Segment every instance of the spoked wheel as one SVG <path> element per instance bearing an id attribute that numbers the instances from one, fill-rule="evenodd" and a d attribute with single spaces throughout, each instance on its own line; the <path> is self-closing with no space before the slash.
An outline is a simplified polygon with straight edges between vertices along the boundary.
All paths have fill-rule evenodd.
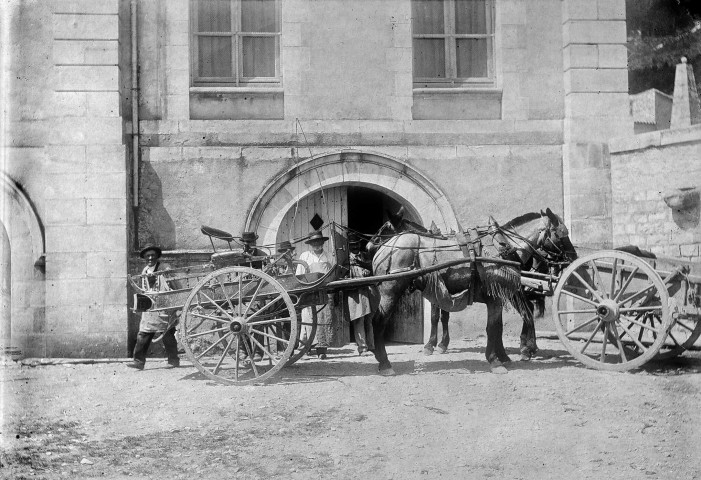
<path id="1" fill-rule="evenodd" d="M 180 339 L 189 358 L 200 372 L 220 383 L 239 385 L 257 383 L 269 378 L 284 366 L 294 351 L 298 333 L 298 323 L 294 305 L 288 293 L 274 278 L 259 270 L 246 267 L 235 266 L 219 269 L 209 274 L 192 290 L 183 308 L 180 325 Z"/>
<path id="2" fill-rule="evenodd" d="M 623 371 L 641 366 L 656 355 L 664 344 L 673 319 L 669 311 L 669 295 L 663 282 L 655 270 L 638 257 L 619 251 L 600 251 L 578 259 L 564 271 L 553 296 L 553 316 L 558 335 L 569 352 L 588 367 L 604 370 Z"/>
<path id="3" fill-rule="evenodd" d="M 694 319 L 684 318 L 678 318 L 673 324 L 668 334 L 667 340 L 654 360 L 665 360 L 670 359 L 682 354 L 683 352 L 692 347 L 701 334 L 701 322 Z"/>

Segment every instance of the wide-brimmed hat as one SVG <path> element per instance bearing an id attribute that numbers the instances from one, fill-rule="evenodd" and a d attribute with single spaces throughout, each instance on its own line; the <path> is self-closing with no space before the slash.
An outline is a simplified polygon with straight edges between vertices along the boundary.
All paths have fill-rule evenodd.
<path id="1" fill-rule="evenodd" d="M 310 244 L 314 242 L 320 241 L 324 242 L 328 240 L 329 238 L 323 235 L 321 231 L 314 231 L 305 242 L 306 244 Z"/>
<path id="2" fill-rule="evenodd" d="M 254 232 L 243 232 L 241 236 L 241 240 L 246 243 L 250 242 L 254 242 L 258 239 L 258 235 Z"/>
<path id="3" fill-rule="evenodd" d="M 352 245 L 359 244 L 362 242 L 362 238 L 356 233 L 350 233 L 348 237 L 348 243 Z"/>
<path id="4" fill-rule="evenodd" d="M 285 240 L 280 243 L 278 249 L 276 250 L 280 253 L 283 253 L 289 250 L 294 248 L 290 242 L 290 241 Z"/>
<path id="5" fill-rule="evenodd" d="M 157 257 L 161 257 L 162 253 L 162 251 L 160 247 L 156 245 L 152 244 L 147 244 L 146 246 L 141 249 L 139 255 L 141 258 L 145 258 L 145 255 L 148 251 L 152 250 L 156 252 L 157 256 Z"/>

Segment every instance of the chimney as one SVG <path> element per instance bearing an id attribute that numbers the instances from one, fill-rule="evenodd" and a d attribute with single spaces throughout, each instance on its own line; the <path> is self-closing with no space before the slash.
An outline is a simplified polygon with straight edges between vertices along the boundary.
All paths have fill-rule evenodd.
<path id="1" fill-rule="evenodd" d="M 701 123 L 701 108 L 692 66 L 687 64 L 687 57 L 681 57 L 681 63 L 676 66 L 674 93 L 670 127 L 671 129 L 688 127 L 692 125 Z"/>

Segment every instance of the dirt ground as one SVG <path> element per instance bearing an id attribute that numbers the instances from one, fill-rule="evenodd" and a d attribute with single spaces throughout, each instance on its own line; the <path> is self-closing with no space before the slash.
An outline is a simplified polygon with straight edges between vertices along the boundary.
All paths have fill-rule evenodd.
<path id="1" fill-rule="evenodd" d="M 389 354 L 398 376 L 380 377 L 373 357 L 357 357 L 352 345 L 332 352 L 328 360 L 306 359 L 284 370 L 265 385 L 234 387 L 217 384 L 203 377 L 185 360 L 181 369 L 166 369 L 163 359 L 150 359 L 144 371 L 132 371 L 122 363 L 37 366 L 5 365 L 3 381 L 2 476 L 15 479 L 95 478 L 212 479 L 492 479 L 701 479 L 701 355 L 688 353 L 675 360 L 624 374 L 589 370 L 574 361 L 557 340 L 539 339 L 540 355 L 531 363 L 517 362 L 517 337 L 504 339 L 513 360 L 506 375 L 491 374 L 483 357 L 485 338 L 454 340 L 447 354 L 424 357 L 419 345 L 390 345 Z"/>

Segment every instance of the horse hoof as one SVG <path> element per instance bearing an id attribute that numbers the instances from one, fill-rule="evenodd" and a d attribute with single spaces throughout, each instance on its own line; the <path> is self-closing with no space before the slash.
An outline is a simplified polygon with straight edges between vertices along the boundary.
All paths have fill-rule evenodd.
<path id="1" fill-rule="evenodd" d="M 439 354 L 445 354 L 447 351 L 447 347 L 442 346 L 438 346 L 437 349 Z"/>
<path id="2" fill-rule="evenodd" d="M 423 352 L 425 356 L 429 356 L 433 354 L 434 350 L 431 348 L 425 348 L 424 347 Z"/>
<path id="3" fill-rule="evenodd" d="M 508 373 L 508 371 L 501 362 L 495 362 L 491 364 L 490 365 L 490 369 L 492 373 L 497 374 L 504 374 Z"/>
<path id="4" fill-rule="evenodd" d="M 379 370 L 380 375 L 385 376 L 394 376 L 396 375 L 395 371 L 391 368 L 383 370 Z"/>
<path id="5" fill-rule="evenodd" d="M 526 354 L 521 354 L 520 357 L 520 361 L 525 362 L 526 362 L 530 361 L 532 357 L 530 355 Z"/>

